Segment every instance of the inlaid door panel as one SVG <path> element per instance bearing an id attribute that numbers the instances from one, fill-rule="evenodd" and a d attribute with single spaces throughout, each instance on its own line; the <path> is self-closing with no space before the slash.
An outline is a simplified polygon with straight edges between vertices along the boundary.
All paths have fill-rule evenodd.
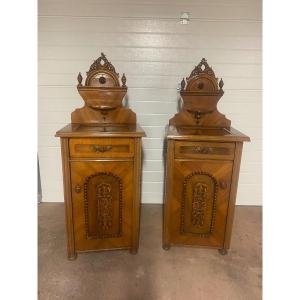
<path id="1" fill-rule="evenodd" d="M 127 161 L 120 161 L 116 162 L 108 161 L 102 161 L 100 162 L 95 161 L 91 162 L 71 162 L 72 193 L 75 236 L 75 246 L 77 250 L 88 250 L 118 248 L 125 248 L 130 246 L 132 210 L 133 162 Z"/>
<path id="2" fill-rule="evenodd" d="M 231 161 L 220 162 L 213 160 L 193 161 L 175 160 L 174 165 L 172 185 L 172 189 L 169 196 L 170 202 L 171 220 L 169 226 L 171 243 L 178 244 L 185 244 L 214 247 L 218 248 L 222 247 L 223 243 L 226 225 L 226 219 L 231 181 L 232 165 Z"/>

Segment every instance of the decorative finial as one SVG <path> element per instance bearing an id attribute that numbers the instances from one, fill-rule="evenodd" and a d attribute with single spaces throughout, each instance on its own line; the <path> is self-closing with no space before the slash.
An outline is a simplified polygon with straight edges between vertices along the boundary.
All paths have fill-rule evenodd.
<path id="1" fill-rule="evenodd" d="M 82 82 L 83 78 L 80 72 L 79 73 L 77 77 L 78 82 L 78 86 L 82 86 Z"/>
<path id="2" fill-rule="evenodd" d="M 126 82 L 127 80 L 124 72 L 121 79 L 122 83 L 122 87 L 126 87 Z"/>
<path id="3" fill-rule="evenodd" d="M 222 90 L 222 89 L 224 85 L 224 81 L 223 83 L 222 77 L 219 83 L 219 86 L 221 90 Z"/>
<path id="4" fill-rule="evenodd" d="M 184 77 L 181 82 L 181 91 L 183 91 L 185 87 L 185 83 L 186 85 Z"/>

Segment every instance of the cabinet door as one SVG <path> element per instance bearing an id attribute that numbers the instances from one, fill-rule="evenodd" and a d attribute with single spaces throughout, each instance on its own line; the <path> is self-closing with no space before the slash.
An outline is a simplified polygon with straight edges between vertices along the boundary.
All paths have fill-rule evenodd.
<path id="1" fill-rule="evenodd" d="M 130 248 L 131 234 L 133 174 L 133 162 L 129 161 L 120 161 L 116 162 L 110 161 L 94 161 L 92 162 L 71 162 L 71 171 L 72 191 L 75 243 L 76 250 L 82 251 L 104 249 Z"/>
<path id="2" fill-rule="evenodd" d="M 226 223 L 227 212 L 231 181 L 232 166 L 232 162 L 228 161 L 201 160 L 193 161 L 175 160 L 171 189 L 171 193 L 169 200 L 170 213 L 169 222 L 171 243 L 177 244 L 206 246 L 219 248 L 223 245 Z"/>

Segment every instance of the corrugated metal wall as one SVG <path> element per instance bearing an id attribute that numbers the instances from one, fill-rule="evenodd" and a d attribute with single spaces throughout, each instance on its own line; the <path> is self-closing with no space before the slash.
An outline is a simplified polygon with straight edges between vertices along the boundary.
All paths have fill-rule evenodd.
<path id="1" fill-rule="evenodd" d="M 261 2 L 254 0 L 205 0 L 171 1 L 143 0 L 139 1 L 121 0 L 102 1 L 90 0 L 83 1 L 75 0 L 39 0 L 39 153 L 43 194 L 43 201 L 63 201 L 63 194 L 59 138 L 54 137 L 55 131 L 70 121 L 70 114 L 76 107 L 81 107 L 83 103 L 76 89 L 76 77 L 80 70 L 83 74 L 102 51 L 114 65 L 119 73 L 125 72 L 128 80 L 128 94 L 129 106 L 137 113 L 138 121 L 146 131 L 147 136 L 144 140 L 144 156 L 142 198 L 143 203 L 162 203 L 163 175 L 162 149 L 163 145 L 164 127 L 177 110 L 177 102 L 179 95 L 176 89 L 183 76 L 188 76 L 194 66 L 204 57 L 213 68 L 217 77 L 223 77 L 225 94 L 219 103 L 219 110 L 232 120 L 232 125 L 250 136 L 252 141 L 245 144 L 237 200 L 238 204 L 261 205 L 261 199 L 261 74 Z M 191 22 L 187 25 L 180 25 L 179 20 L 180 12 L 191 12 Z"/>

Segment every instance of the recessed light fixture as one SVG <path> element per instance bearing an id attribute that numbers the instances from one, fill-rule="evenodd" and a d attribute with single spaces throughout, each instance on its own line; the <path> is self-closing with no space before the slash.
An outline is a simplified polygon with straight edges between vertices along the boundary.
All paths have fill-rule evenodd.
<path id="1" fill-rule="evenodd" d="M 188 12 L 182 12 L 180 18 L 180 23 L 184 25 L 188 24 L 190 20 L 190 13 Z"/>

